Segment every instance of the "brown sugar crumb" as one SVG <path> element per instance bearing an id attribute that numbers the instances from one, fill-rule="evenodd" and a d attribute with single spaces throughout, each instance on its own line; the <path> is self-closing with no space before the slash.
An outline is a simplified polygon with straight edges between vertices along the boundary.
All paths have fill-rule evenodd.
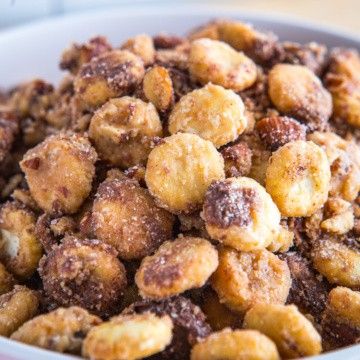
<path id="1" fill-rule="evenodd" d="M 239 142 L 239 143 L 232 145 L 227 146 L 222 149 L 221 153 L 224 159 L 226 176 L 229 177 L 233 177 L 246 176 L 250 173 L 252 162 L 252 151 L 249 147 L 246 142 Z"/>

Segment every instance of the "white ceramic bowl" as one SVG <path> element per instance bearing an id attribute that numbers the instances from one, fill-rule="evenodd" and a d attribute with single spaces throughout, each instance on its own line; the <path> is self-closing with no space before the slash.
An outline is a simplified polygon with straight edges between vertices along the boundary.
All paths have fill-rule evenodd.
<path id="1" fill-rule="evenodd" d="M 0 87 L 9 87 L 17 83 L 33 77 L 41 77 L 56 83 L 62 75 L 57 66 L 62 50 L 73 41 L 83 41 L 93 35 L 102 34 L 107 35 L 113 44 L 120 44 L 122 40 L 135 34 L 144 32 L 154 34 L 162 31 L 166 31 L 171 33 L 182 34 L 192 27 L 217 17 L 234 18 L 247 21 L 262 29 L 271 30 L 284 39 L 302 42 L 316 41 L 324 43 L 329 46 L 339 46 L 360 48 L 360 37 L 342 32 L 292 19 L 266 14 L 245 13 L 237 11 L 233 8 L 211 5 L 193 6 L 181 5 L 159 6 L 125 7 L 98 12 L 89 12 L 52 19 L 16 28 L 0 34 Z M 74 359 L 74 357 L 62 355 L 28 346 L 0 337 L 0 360 L 49 360 Z M 337 351 L 311 358 L 315 360 L 353 360 L 360 359 L 360 344 Z"/>

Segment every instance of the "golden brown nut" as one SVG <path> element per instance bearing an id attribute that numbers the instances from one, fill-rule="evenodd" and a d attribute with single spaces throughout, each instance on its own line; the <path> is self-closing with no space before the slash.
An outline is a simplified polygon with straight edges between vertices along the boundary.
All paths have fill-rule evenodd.
<path id="1" fill-rule="evenodd" d="M 171 112 L 169 119 L 169 131 L 172 135 L 178 132 L 194 133 L 207 140 L 212 141 L 217 148 L 237 139 L 240 134 L 246 129 L 248 121 L 245 115 L 245 107 L 240 97 L 231 90 L 227 90 L 220 86 L 209 84 L 204 87 L 193 91 L 182 97 Z"/>
<path id="2" fill-rule="evenodd" d="M 128 179 L 106 179 L 99 187 L 92 209 L 92 225 L 94 233 L 97 238 L 113 246 L 118 252 L 121 259 L 129 259 L 141 258 L 151 254 L 164 241 L 172 238 L 172 231 L 174 220 L 174 216 L 163 209 L 157 207 L 153 199 L 146 189 L 140 187 L 134 180 Z"/>
<path id="3" fill-rule="evenodd" d="M 51 213 L 73 213 L 77 211 L 90 192 L 95 169 L 94 165 L 97 158 L 96 152 L 85 137 L 75 134 L 69 135 L 60 133 L 60 134 L 49 137 L 43 142 L 27 152 L 20 164 L 21 168 L 24 172 L 32 196 L 39 206 L 45 211 Z"/>
<path id="4" fill-rule="evenodd" d="M 188 213 L 192 212 L 200 208 L 204 199 L 205 193 L 212 181 L 224 178 L 224 160 L 210 141 L 203 140 L 199 136 L 192 134 L 179 133 L 164 139 L 164 142 L 153 149 L 149 156 L 146 169 L 145 180 L 150 192 L 156 199 L 161 207 L 165 208 L 172 212 L 177 213 L 181 212 Z"/>
<path id="5" fill-rule="evenodd" d="M 280 226 L 280 228 L 277 236 L 276 237 L 267 248 L 269 251 L 274 252 L 279 252 L 283 253 L 288 251 L 290 247 L 293 247 L 294 233 L 283 226 Z"/>
<path id="6" fill-rule="evenodd" d="M 19 121 L 17 117 L 11 112 L 4 109 L 4 110 L 0 108 L 0 164 L 8 154 L 12 146 L 16 136 L 19 130 Z"/>
<path id="7" fill-rule="evenodd" d="M 220 301 L 232 309 L 243 314 L 250 308 L 256 304 L 260 303 L 271 304 L 284 304 L 287 298 L 291 284 L 290 272 L 287 264 L 272 253 L 266 250 L 259 250 L 252 252 L 239 252 L 233 249 L 224 247 L 219 250 L 219 265 L 211 279 L 212 286 L 219 296 Z"/>
<path id="8" fill-rule="evenodd" d="M 116 258 L 117 253 L 111 246 L 100 242 L 99 240 L 80 240 L 74 237 L 66 237 L 60 245 L 56 247 L 46 256 L 41 260 L 40 265 L 39 272 L 43 282 L 44 289 L 48 297 L 54 302 L 60 306 L 80 306 L 100 315 L 106 315 L 110 314 L 114 311 L 114 307 L 119 303 L 123 290 L 126 286 L 126 274 L 125 269 L 121 262 Z"/>
<path id="9" fill-rule="evenodd" d="M 187 290 L 203 286 L 210 276 L 218 266 L 218 255 L 216 250 L 211 243 L 206 240 L 201 238 L 185 237 L 181 237 L 173 241 L 167 241 L 156 251 L 154 255 L 144 258 L 135 276 L 135 281 L 143 297 L 154 299 L 160 299 L 179 294 Z"/>
<path id="10" fill-rule="evenodd" d="M 210 82 L 235 91 L 241 91 L 249 87 L 255 83 L 257 76 L 257 71 L 255 63 L 249 58 L 241 52 L 238 52 L 224 42 L 204 38 L 193 41 L 191 44 L 189 59 L 189 70 L 192 78 L 204 85 Z"/>
<path id="11" fill-rule="evenodd" d="M 154 106 L 150 103 L 146 103 L 139 99 L 131 97 L 123 97 L 121 98 L 111 99 L 107 102 L 99 109 L 95 113 L 91 120 L 89 130 L 89 137 L 93 141 L 100 158 L 122 168 L 126 168 L 132 166 L 145 163 L 150 152 L 153 138 L 162 136 L 162 126 L 157 112 Z"/>
<path id="12" fill-rule="evenodd" d="M 23 286 L 15 286 L 15 288 L 10 292 L 0 296 L 0 336 L 4 336 L 8 337 L 24 323 L 36 315 L 38 308 L 39 302 L 37 294 L 33 291 Z"/>
<path id="13" fill-rule="evenodd" d="M 269 81 L 269 95 L 276 108 L 281 112 L 293 116 L 307 125 L 310 130 L 320 129 L 324 128 L 332 112 L 332 102 L 331 97 L 327 90 L 322 86 L 321 82 L 311 70 L 304 66 L 299 65 L 279 64 L 273 67 L 269 74 L 268 83 Z"/>
<path id="14" fill-rule="evenodd" d="M 245 316 L 244 323 L 244 328 L 255 329 L 263 333 L 275 342 L 281 355 L 288 359 L 310 356 L 319 354 L 322 350 L 321 340 L 320 336 L 310 321 L 303 315 L 299 312 L 296 306 L 291 305 L 257 304 L 249 310 Z"/>
<path id="15" fill-rule="evenodd" d="M 210 21 L 210 22 L 192 29 L 191 30 L 188 37 L 191 41 L 203 38 L 208 38 L 214 40 L 219 40 L 219 30 L 218 32 L 219 25 L 219 21 Z"/>
<path id="16" fill-rule="evenodd" d="M 266 173 L 266 190 L 271 196 L 278 207 L 282 215 L 287 216 L 309 216 L 316 212 L 327 200 L 330 182 L 330 166 L 325 153 L 320 147 L 312 142 L 300 140 L 288 143 L 280 148 L 271 156 Z"/>
<path id="17" fill-rule="evenodd" d="M 104 104 L 110 98 L 123 96 L 128 94 L 136 88 L 141 82 L 145 72 L 143 62 L 138 56 L 127 50 L 113 50 L 102 54 L 92 59 L 81 67 L 74 81 L 75 92 L 83 102 L 87 108 L 92 109 Z"/>
<path id="18" fill-rule="evenodd" d="M 149 35 L 145 34 L 140 34 L 129 39 L 122 44 L 121 49 L 128 50 L 135 54 L 143 60 L 144 65 L 149 65 L 153 63 L 155 59 L 155 49 L 153 39 Z"/>
<path id="19" fill-rule="evenodd" d="M 171 320 L 168 315 L 158 317 L 151 313 L 128 315 L 121 315 L 113 318 L 109 321 L 91 329 L 84 341 L 82 353 L 84 357 L 88 357 L 95 360 L 132 360 L 141 359 L 157 353 L 163 350 L 171 343 L 173 325 Z"/>
<path id="20" fill-rule="evenodd" d="M 42 255 L 42 247 L 35 234 L 35 228 L 36 218 L 33 212 L 27 209 L 22 204 L 8 202 L 1 207 L 0 212 L 0 258 L 11 273 L 21 279 L 27 279 L 36 271 L 40 259 Z"/>
<path id="21" fill-rule="evenodd" d="M 0 295 L 4 294 L 10 291 L 13 287 L 15 283 L 15 281 L 12 275 L 6 270 L 5 266 L 1 263 L 0 264 Z"/>
<path id="22" fill-rule="evenodd" d="M 246 142 L 239 142 L 239 143 L 225 147 L 220 151 L 224 159 L 226 177 L 236 177 L 247 176 L 250 172 L 252 164 L 252 159 L 253 153 L 249 146 L 248 146 Z"/>
<path id="23" fill-rule="evenodd" d="M 211 237 L 221 242 L 238 250 L 246 251 L 250 251 L 267 247 L 272 241 L 276 239 L 280 226 L 280 213 L 270 196 L 261 185 L 251 178 L 242 177 L 238 178 L 229 178 L 222 180 L 213 182 L 209 187 L 206 193 L 202 216 L 205 221 L 206 229 Z"/>
<path id="24" fill-rule="evenodd" d="M 251 330 L 235 330 L 226 329 L 212 334 L 201 342 L 194 346 L 191 353 L 191 360 L 217 360 L 221 359 L 232 360 L 279 360 L 280 358 L 276 346 L 269 338 L 257 331 Z"/>
<path id="25" fill-rule="evenodd" d="M 84 338 L 91 328 L 101 323 L 101 319 L 96 316 L 92 315 L 82 308 L 76 307 L 71 307 L 67 308 L 59 308 L 49 313 L 38 316 L 30 320 L 25 323 L 11 335 L 11 339 L 31 345 L 59 352 L 67 352 L 76 354 L 80 353 L 82 343 Z"/>
<path id="26" fill-rule="evenodd" d="M 174 101 L 174 92 L 172 80 L 169 71 L 165 67 L 161 66 L 154 66 L 146 72 L 143 81 L 143 91 L 145 96 L 149 101 L 153 103 L 156 108 L 160 111 L 165 111 L 169 109 L 172 105 Z"/>

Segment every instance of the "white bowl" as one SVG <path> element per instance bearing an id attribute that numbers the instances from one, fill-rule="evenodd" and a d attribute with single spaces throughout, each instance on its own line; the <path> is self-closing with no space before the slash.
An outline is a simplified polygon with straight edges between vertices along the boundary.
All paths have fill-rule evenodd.
<path id="1" fill-rule="evenodd" d="M 57 66 L 62 50 L 74 41 L 84 41 L 93 35 L 102 34 L 107 35 L 113 44 L 120 44 L 122 40 L 135 34 L 144 32 L 154 34 L 163 31 L 178 34 L 183 34 L 192 27 L 217 17 L 234 18 L 247 21 L 262 29 L 271 30 L 277 34 L 283 39 L 301 42 L 318 41 L 330 46 L 339 46 L 360 48 L 360 37 L 339 31 L 335 31 L 331 28 L 321 27 L 301 21 L 267 14 L 260 15 L 255 13 L 237 11 L 235 7 L 229 8 L 222 6 L 208 5 L 204 6 L 174 5 L 166 6 L 158 6 L 126 7 L 113 9 L 105 11 L 89 12 L 64 17 L 54 18 L 9 30 L 0 34 L 0 87 L 6 88 L 33 77 L 40 77 L 56 83 L 62 75 Z M 25 345 L 0 337 L 0 360 L 49 360 L 74 359 L 74 357 L 59 354 Z M 311 358 L 315 360 L 353 360 L 360 359 L 360 344 L 337 351 Z"/>

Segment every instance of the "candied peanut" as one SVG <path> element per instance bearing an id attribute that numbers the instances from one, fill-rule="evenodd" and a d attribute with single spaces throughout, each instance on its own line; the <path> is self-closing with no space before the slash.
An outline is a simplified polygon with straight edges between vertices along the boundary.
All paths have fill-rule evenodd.
<path id="1" fill-rule="evenodd" d="M 172 80 L 168 70 L 164 67 L 160 66 L 154 66 L 146 72 L 143 81 L 143 91 L 146 98 L 153 103 L 156 108 L 160 111 L 165 111 L 169 109 L 172 105 L 174 101 L 174 92 Z"/>
<path id="2" fill-rule="evenodd" d="M 11 339 L 24 343 L 59 352 L 68 352 L 76 354 L 80 353 L 82 343 L 84 338 L 91 328 L 101 323 L 101 319 L 96 316 L 92 315 L 82 308 L 76 307 L 71 307 L 67 308 L 59 308 L 49 313 L 38 316 L 30 320 L 25 323 L 11 335 Z"/>
<path id="3" fill-rule="evenodd" d="M 165 208 L 172 212 L 177 213 L 181 212 L 188 213 L 192 212 L 200 208 L 204 199 L 205 193 L 212 181 L 224 178 L 224 163 L 223 159 L 211 142 L 203 139 L 196 135 L 192 134 L 179 133 L 166 138 L 157 146 L 151 152 L 148 159 L 145 176 L 146 183 L 150 192 L 158 202 L 160 206 Z"/>
<path id="4" fill-rule="evenodd" d="M 128 179 L 115 179 L 106 179 L 99 187 L 93 205 L 91 218 L 93 230 L 97 238 L 113 246 L 119 253 L 119 258 L 126 259 L 143 258 L 144 256 L 149 255 L 163 242 L 171 238 L 174 219 L 173 215 L 162 209 L 156 206 L 155 202 L 146 189 L 140 187 L 134 180 Z"/>
<path id="5" fill-rule="evenodd" d="M 200 26 L 195 28 L 190 31 L 189 36 L 188 36 L 191 41 L 203 38 L 206 38 L 214 40 L 219 40 L 219 22 L 217 21 L 212 21 Z"/>
<path id="6" fill-rule="evenodd" d="M 80 135 L 75 134 L 69 135 L 61 133 L 60 134 L 48 137 L 47 139 L 27 152 L 20 164 L 21 168 L 25 174 L 30 190 L 32 196 L 39 206 L 45 211 L 51 213 L 75 213 L 89 194 L 95 170 L 94 164 L 97 159 L 97 154 L 86 138 Z"/>
<path id="7" fill-rule="evenodd" d="M 262 186 L 252 179 L 244 177 L 238 178 L 230 178 L 213 182 L 209 187 L 206 193 L 205 198 L 202 216 L 205 221 L 206 229 L 211 237 L 221 242 L 238 250 L 247 251 L 264 248 L 270 244 L 277 236 L 279 230 L 280 216 L 279 211 L 269 195 Z"/>
<path id="8" fill-rule="evenodd" d="M 249 87 L 255 83 L 257 76 L 257 71 L 255 63 L 249 58 L 241 52 L 238 52 L 224 42 L 204 38 L 193 41 L 191 44 L 189 59 L 189 70 L 192 77 L 197 81 L 204 85 L 210 82 L 235 91 L 241 91 Z"/>
<path id="9" fill-rule="evenodd" d="M 96 240 L 81 240 L 70 236 L 65 238 L 59 246 L 55 247 L 46 256 L 42 258 L 40 263 L 39 272 L 43 282 L 44 289 L 47 295 L 52 301 L 61 306 L 80 306 L 100 315 L 107 315 L 113 311 L 115 306 L 119 303 L 122 292 L 126 285 L 126 274 L 124 266 L 116 257 L 117 253 L 111 246 Z"/>
<path id="10" fill-rule="evenodd" d="M 349 231 L 354 227 L 354 217 L 352 209 L 348 210 L 330 217 L 321 222 L 321 229 L 327 232 L 328 232 L 339 235 L 345 234 Z"/>
<path id="11" fill-rule="evenodd" d="M 24 323 L 35 316 L 37 312 L 39 303 L 38 297 L 35 292 L 23 286 L 15 286 L 15 288 L 10 292 L 0 296 L 0 336 L 8 337 Z"/>
<path id="12" fill-rule="evenodd" d="M 216 250 L 211 243 L 204 239 L 191 237 L 182 237 L 172 241 L 168 241 L 161 245 L 154 255 L 144 258 L 136 274 L 135 281 L 143 297 L 155 299 L 160 299 L 179 294 L 187 290 L 203 286 L 210 276 L 218 266 L 218 255 Z"/>
<path id="13" fill-rule="evenodd" d="M 281 226 L 279 230 L 278 236 L 273 240 L 269 246 L 267 246 L 267 249 L 272 252 L 286 252 L 290 249 L 289 248 L 293 246 L 294 233 L 291 231 Z"/>
<path id="14" fill-rule="evenodd" d="M 1 263 L 0 264 L 0 295 L 1 295 L 8 292 L 13 288 L 15 281 L 12 275 L 6 270 L 5 266 Z"/>
<path id="15" fill-rule="evenodd" d="M 299 140 L 287 144 L 278 149 L 270 158 L 266 173 L 266 190 L 271 196 L 278 207 L 282 215 L 287 216 L 309 216 L 316 212 L 327 200 L 330 182 L 330 166 L 324 150 L 312 142 L 308 142 Z"/>
<path id="16" fill-rule="evenodd" d="M 289 359 L 291 359 L 319 354 L 322 351 L 321 338 L 311 322 L 303 315 L 299 312 L 296 306 L 292 305 L 257 304 L 248 311 L 245 316 L 244 323 L 244 328 L 254 329 L 260 331 L 274 341 L 281 355 Z"/>
<path id="17" fill-rule="evenodd" d="M 227 177 L 234 177 L 247 176 L 250 172 L 252 164 L 252 159 L 253 153 L 249 146 L 244 142 L 239 142 L 239 143 L 225 147 L 221 151 L 221 155 L 223 156 L 225 165 L 225 172 Z"/>
<path id="18" fill-rule="evenodd" d="M 231 90 L 227 90 L 220 86 L 209 84 L 204 87 L 193 91 L 182 97 L 171 112 L 169 119 L 169 131 L 172 135 L 178 132 L 194 133 L 207 140 L 212 141 L 217 148 L 237 139 L 240 134 L 243 133 L 247 126 L 247 119 L 245 115 L 245 107 L 240 97 Z"/>
<path id="19" fill-rule="evenodd" d="M 149 35 L 143 34 L 138 35 L 129 39 L 121 45 L 121 49 L 129 50 L 130 51 L 139 57 L 143 60 L 144 65 L 149 65 L 153 63 L 155 59 L 155 49 L 153 39 Z"/>
<path id="20" fill-rule="evenodd" d="M 89 109 L 95 108 L 105 103 L 108 99 L 126 95 L 135 89 L 135 87 L 141 83 L 145 71 L 143 61 L 131 52 L 127 50 L 114 50 L 103 53 L 92 59 L 81 67 L 74 81 L 75 92 Z"/>
<path id="21" fill-rule="evenodd" d="M 14 203 L 8 202 L 1 207 L 0 212 L 0 258 L 4 263 L 7 269 L 18 278 L 23 279 L 29 278 L 36 270 L 40 259 L 42 255 L 42 247 L 35 234 L 35 227 L 36 219 L 34 213 L 18 203 Z"/>
<path id="22" fill-rule="evenodd" d="M 284 304 L 287 298 L 291 284 L 290 272 L 286 262 L 282 261 L 274 254 L 266 250 L 258 250 L 251 252 L 239 252 L 230 248 L 223 248 L 219 250 L 219 265 L 211 279 L 212 286 L 218 294 L 221 302 L 225 303 L 229 308 L 242 314 L 257 303 L 276 304 Z"/>
<path id="23" fill-rule="evenodd" d="M 157 353 L 165 349 L 166 346 L 170 344 L 172 337 L 172 329 L 173 327 L 171 319 L 167 315 L 159 317 L 151 313 L 128 315 L 121 315 L 113 318 L 109 321 L 91 329 L 84 340 L 82 352 L 84 357 L 88 357 L 95 360 L 132 360 L 141 359 Z"/>
<path id="24" fill-rule="evenodd" d="M 19 131 L 19 126 L 17 117 L 13 113 L 9 111 L 3 110 L 0 106 L 0 164 L 8 154 L 12 146 L 16 136 Z"/>
<path id="25" fill-rule="evenodd" d="M 339 240 L 331 238 L 324 238 L 317 241 L 311 253 L 314 266 L 320 273 L 326 277 L 329 282 L 339 285 L 353 287 L 360 286 L 360 270 L 359 266 L 360 260 L 360 254 L 358 250 L 353 249 L 342 243 Z"/>
<path id="26" fill-rule="evenodd" d="M 307 125 L 310 130 L 320 129 L 324 128 L 332 112 L 332 104 L 331 97 L 327 90 L 323 87 L 321 82 L 312 71 L 305 67 L 300 65 L 278 64 L 273 67 L 269 73 L 268 81 L 269 83 L 269 95 L 276 108 L 281 112 L 293 116 Z"/>
<path id="27" fill-rule="evenodd" d="M 216 360 L 220 359 L 235 360 L 239 360 L 243 359 L 250 360 L 279 360 L 280 358 L 276 346 L 269 338 L 257 331 L 253 330 L 235 330 L 226 329 L 214 333 L 194 346 L 191 353 L 191 360 Z"/>
<path id="28" fill-rule="evenodd" d="M 114 165 L 125 168 L 139 164 L 145 164 L 150 151 L 153 137 L 162 137 L 162 126 L 157 112 L 154 106 L 150 103 L 146 103 L 139 99 L 125 96 L 121 98 L 111 99 L 107 102 L 99 109 L 95 113 L 91 120 L 89 130 L 89 137 L 93 141 L 100 158 L 109 162 Z"/>

